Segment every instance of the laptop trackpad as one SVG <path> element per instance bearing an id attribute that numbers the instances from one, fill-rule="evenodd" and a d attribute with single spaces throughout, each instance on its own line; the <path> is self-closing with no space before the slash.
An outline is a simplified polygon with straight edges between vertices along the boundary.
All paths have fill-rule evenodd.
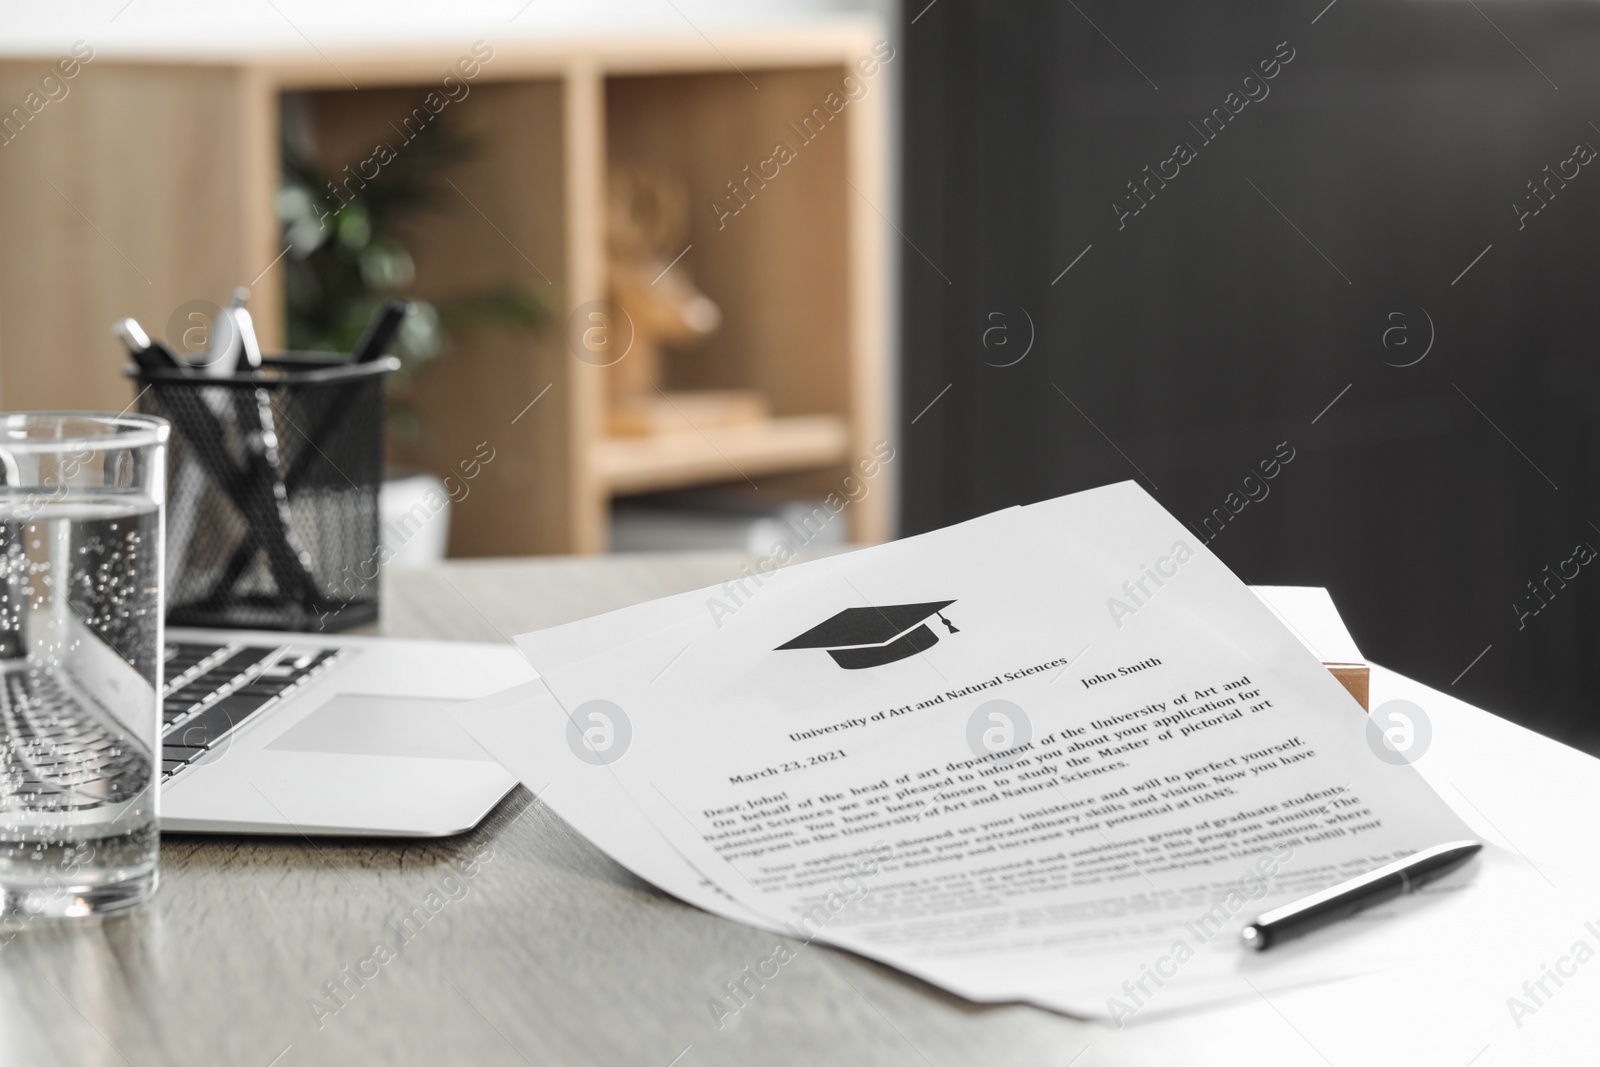
<path id="1" fill-rule="evenodd" d="M 491 757 L 453 720 L 446 710 L 460 703 L 452 700 L 363 694 L 337 694 L 265 747 L 272 750 L 418 758 L 493 761 Z"/>

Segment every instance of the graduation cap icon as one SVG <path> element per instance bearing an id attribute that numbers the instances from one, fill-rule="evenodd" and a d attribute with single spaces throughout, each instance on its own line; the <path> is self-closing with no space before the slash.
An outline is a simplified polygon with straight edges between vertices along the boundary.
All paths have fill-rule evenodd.
<path id="1" fill-rule="evenodd" d="M 935 645 L 939 638 L 926 620 L 935 615 L 952 634 L 961 632 L 941 613 L 953 600 L 917 604 L 847 608 L 776 649 L 781 650 L 824 648 L 840 666 L 848 670 L 864 669 L 904 659 Z"/>

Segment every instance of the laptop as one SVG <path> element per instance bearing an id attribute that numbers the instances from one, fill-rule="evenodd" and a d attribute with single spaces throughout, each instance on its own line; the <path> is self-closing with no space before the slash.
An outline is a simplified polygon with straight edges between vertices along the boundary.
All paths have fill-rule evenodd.
<path id="1" fill-rule="evenodd" d="M 459 834 L 475 826 L 517 782 L 454 722 L 446 709 L 536 678 L 535 672 L 512 646 L 302 634 L 171 628 L 166 633 L 159 824 L 164 832 L 431 837 Z"/>

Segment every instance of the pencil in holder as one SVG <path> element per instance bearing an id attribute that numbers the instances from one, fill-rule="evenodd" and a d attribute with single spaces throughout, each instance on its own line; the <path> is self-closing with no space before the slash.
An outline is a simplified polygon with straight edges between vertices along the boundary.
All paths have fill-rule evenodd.
<path id="1" fill-rule="evenodd" d="M 391 356 L 358 363 L 335 356 L 291 353 L 264 358 L 259 371 L 207 378 L 181 370 L 129 370 L 138 383 L 140 411 L 166 418 L 173 426 L 168 452 L 167 621 L 170 625 L 302 631 L 341 630 L 376 621 L 379 607 L 379 492 L 384 470 L 385 381 L 400 363 Z"/>

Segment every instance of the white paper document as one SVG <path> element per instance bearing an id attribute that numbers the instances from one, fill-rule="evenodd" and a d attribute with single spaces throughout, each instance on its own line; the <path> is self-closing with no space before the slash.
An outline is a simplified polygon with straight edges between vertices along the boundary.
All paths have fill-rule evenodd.
<path id="1" fill-rule="evenodd" d="M 1255 914 L 1422 848 L 1473 835 L 1411 768 L 1371 740 L 1366 714 L 1278 619 L 1186 529 L 1130 482 L 994 514 L 934 533 L 746 579 L 517 638 L 549 691 L 528 687 L 468 707 L 459 720 L 551 807 L 631 870 L 685 900 L 731 918 L 857 951 L 976 1001 L 1022 1000 L 1073 1013 L 1118 1018 L 1375 967 L 1436 942 L 1470 895 L 1520 889 L 1493 851 L 1435 889 L 1303 942 L 1256 956 L 1242 950 L 1237 933 Z"/>

